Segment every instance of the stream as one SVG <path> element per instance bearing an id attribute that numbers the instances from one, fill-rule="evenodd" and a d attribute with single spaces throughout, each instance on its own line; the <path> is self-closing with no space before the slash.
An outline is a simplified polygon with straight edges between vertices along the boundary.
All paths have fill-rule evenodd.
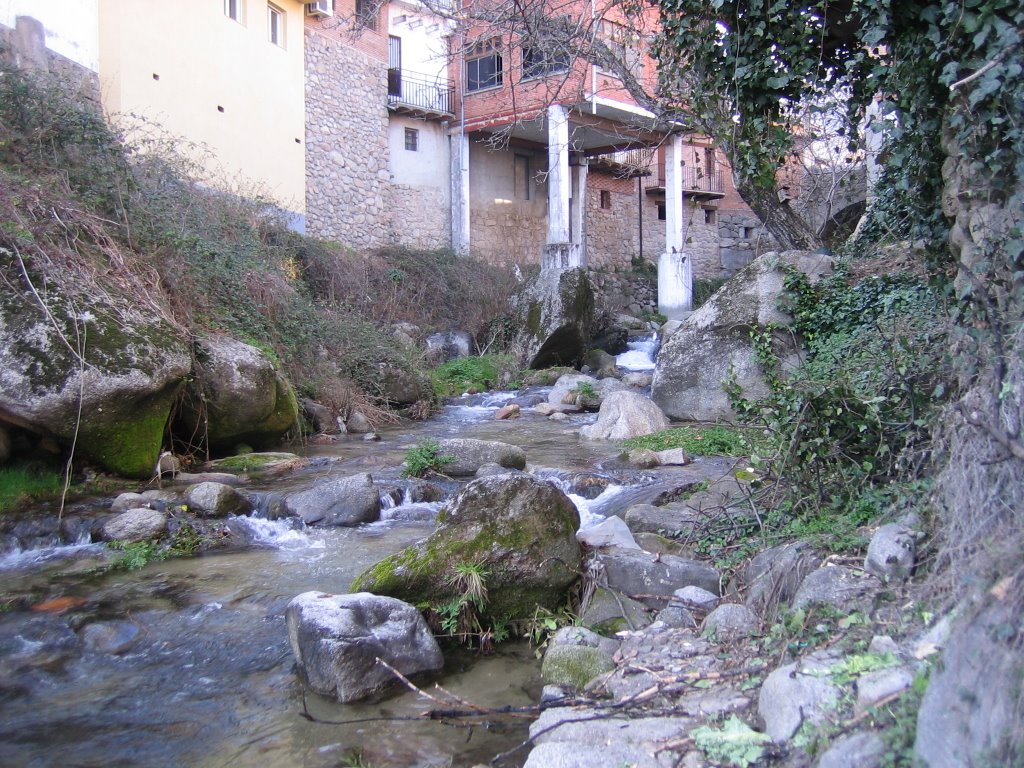
<path id="1" fill-rule="evenodd" d="M 394 691 L 379 700 L 343 705 L 303 691 L 293 667 L 283 614 L 289 599 L 304 591 L 344 592 L 359 571 L 430 533 L 438 503 L 413 505 L 386 499 L 379 522 L 352 528 L 300 528 L 293 519 L 238 518 L 260 546 L 241 551 L 157 562 L 137 571 L 92 572 L 111 555 L 103 545 L 89 544 L 46 548 L 0 556 L 4 592 L 32 593 L 33 609 L 0 613 L 0 764 L 7 766 L 309 766 L 473 766 L 515 746 L 526 738 L 529 721 L 469 727 L 415 719 L 435 704 L 411 692 Z M 729 470 L 717 459 L 655 474 L 626 469 L 617 461 L 615 444 L 580 439 L 576 430 L 596 419 L 596 414 L 577 414 L 562 422 L 550 421 L 526 408 L 519 420 L 495 421 L 493 412 L 517 393 L 499 392 L 457 398 L 430 420 L 383 427 L 378 443 L 351 436 L 330 446 L 287 447 L 311 458 L 310 468 L 283 479 L 245 488 L 265 507 L 286 490 L 311 484 L 319 475 L 370 472 L 379 486 L 400 482 L 400 468 L 406 450 L 425 438 L 468 437 L 511 442 L 525 449 L 530 470 L 571 490 L 574 474 L 603 476 L 596 499 L 573 495 L 585 526 L 636 503 L 649 500 L 684 475 Z M 447 690 L 480 706 L 528 706 L 538 702 L 541 684 L 534 650 L 522 643 L 506 643 L 490 656 L 446 649 L 446 666 L 434 679 Z M 651 366 L 648 346 L 628 360 L 633 371 Z M 521 765 L 527 754 L 522 749 L 502 765 Z M 304 718 L 304 708 L 319 721 L 348 721 L 341 726 Z"/>

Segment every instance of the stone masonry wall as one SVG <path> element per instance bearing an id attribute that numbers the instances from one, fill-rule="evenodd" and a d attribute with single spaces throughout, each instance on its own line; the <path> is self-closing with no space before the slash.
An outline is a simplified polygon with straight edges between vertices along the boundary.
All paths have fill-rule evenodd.
<path id="1" fill-rule="evenodd" d="M 28 72 L 45 73 L 57 78 L 63 87 L 76 91 L 83 100 L 91 103 L 100 109 L 101 105 L 99 81 L 97 73 L 47 48 L 45 42 L 45 32 L 41 23 L 32 17 L 18 16 L 16 22 L 16 28 L 11 28 L 0 24 L 0 58 L 6 63 Z"/>
<path id="2" fill-rule="evenodd" d="M 613 313 L 623 313 L 638 317 L 654 314 L 657 310 L 657 278 L 630 271 L 611 272 L 606 270 L 596 270 L 590 267 L 588 274 L 595 291 L 595 303 L 597 307 Z"/>
<path id="3" fill-rule="evenodd" d="M 449 204 L 442 191 L 436 188 L 397 184 L 391 184 L 388 189 L 388 209 L 390 214 L 387 220 L 388 229 L 387 236 L 389 243 L 411 248 L 432 250 L 445 249 L 451 246 L 449 215 Z"/>
<path id="4" fill-rule="evenodd" d="M 387 243 L 388 228 L 381 224 L 389 220 L 390 174 L 388 167 L 388 128 L 386 64 L 372 59 L 341 41 L 307 28 L 305 38 L 306 52 L 307 232 L 312 236 L 335 240 L 354 248 L 371 248 Z"/>
<path id="5" fill-rule="evenodd" d="M 776 245 L 774 239 L 756 216 L 749 210 L 726 210 L 718 212 L 718 232 L 720 251 L 721 276 L 731 276 L 753 261 L 756 256 L 774 249 Z"/>

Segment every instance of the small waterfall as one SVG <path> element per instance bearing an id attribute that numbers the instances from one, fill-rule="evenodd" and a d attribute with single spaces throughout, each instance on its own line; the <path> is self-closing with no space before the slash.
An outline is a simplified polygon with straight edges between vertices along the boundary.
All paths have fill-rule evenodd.
<path id="1" fill-rule="evenodd" d="M 653 333 L 636 339 L 628 343 L 628 350 L 616 357 L 616 364 L 619 368 L 631 371 L 652 371 L 655 367 L 655 360 L 660 346 L 657 333 Z"/>
<path id="2" fill-rule="evenodd" d="M 308 534 L 308 530 L 297 518 L 291 518 L 272 520 L 260 517 L 249 516 L 236 518 L 237 523 L 247 528 L 250 532 L 254 541 L 276 548 L 298 549 L 302 548 L 321 549 L 326 545 L 323 539 L 313 539 Z"/>

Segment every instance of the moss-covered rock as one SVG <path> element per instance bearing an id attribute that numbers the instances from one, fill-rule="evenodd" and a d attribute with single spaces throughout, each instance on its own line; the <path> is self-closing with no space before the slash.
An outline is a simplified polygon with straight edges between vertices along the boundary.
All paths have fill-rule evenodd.
<path id="1" fill-rule="evenodd" d="M 598 648 L 576 645 L 564 645 L 551 648 L 545 654 L 542 666 L 542 677 L 545 684 L 570 686 L 581 691 L 592 679 L 616 669 L 610 654 Z"/>
<path id="2" fill-rule="evenodd" d="M 491 622 L 532 617 L 538 605 L 553 611 L 565 603 L 569 586 L 577 579 L 581 554 L 575 535 L 579 525 L 579 513 L 566 495 L 552 484 L 524 475 L 505 475 L 482 478 L 471 483 L 438 515 L 438 527 L 430 537 L 383 560 L 360 575 L 352 585 L 352 591 L 366 591 L 392 596 L 423 607 L 437 607 L 461 595 L 458 568 L 472 565 L 482 576 L 487 595 L 480 615 Z"/>
<path id="3" fill-rule="evenodd" d="M 578 366 L 589 345 L 596 319 L 594 292 L 585 269 L 579 268 L 561 271 L 549 270 L 542 272 L 535 282 L 518 299 L 519 342 L 526 351 L 525 359 L 530 368 L 538 369 L 553 366 Z"/>
<path id="4" fill-rule="evenodd" d="M 195 379 L 189 386 L 189 390 L 174 426 L 176 436 L 215 451 L 230 449 L 245 442 L 259 448 L 272 446 L 297 423 L 299 411 L 297 399 L 292 387 L 270 359 L 260 349 L 230 337 L 218 336 L 199 340 L 195 349 Z"/>
<path id="5" fill-rule="evenodd" d="M 36 273 L 30 263 L 18 264 L 12 251 L 0 248 L 0 311 L 0 419 L 36 434 L 51 438 L 66 446 L 75 445 L 76 453 L 119 475 L 141 477 L 151 476 L 159 455 L 171 407 L 191 367 L 187 345 L 179 330 L 153 313 L 144 312 L 126 298 L 92 284 L 90 296 L 75 296 L 52 283 L 54 277 Z M 33 293 L 30 287 L 52 285 L 47 291 Z"/>

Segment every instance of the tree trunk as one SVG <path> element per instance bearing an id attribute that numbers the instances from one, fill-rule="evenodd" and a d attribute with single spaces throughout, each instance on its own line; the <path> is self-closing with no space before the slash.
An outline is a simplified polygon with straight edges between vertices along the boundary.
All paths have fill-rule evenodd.
<path id="1" fill-rule="evenodd" d="M 804 220 L 792 209 L 787 201 L 780 201 L 777 189 L 766 189 L 747 182 L 734 175 L 737 191 L 747 204 L 761 220 L 770 233 L 774 236 L 781 250 L 819 250 L 823 244 L 821 240 Z"/>

